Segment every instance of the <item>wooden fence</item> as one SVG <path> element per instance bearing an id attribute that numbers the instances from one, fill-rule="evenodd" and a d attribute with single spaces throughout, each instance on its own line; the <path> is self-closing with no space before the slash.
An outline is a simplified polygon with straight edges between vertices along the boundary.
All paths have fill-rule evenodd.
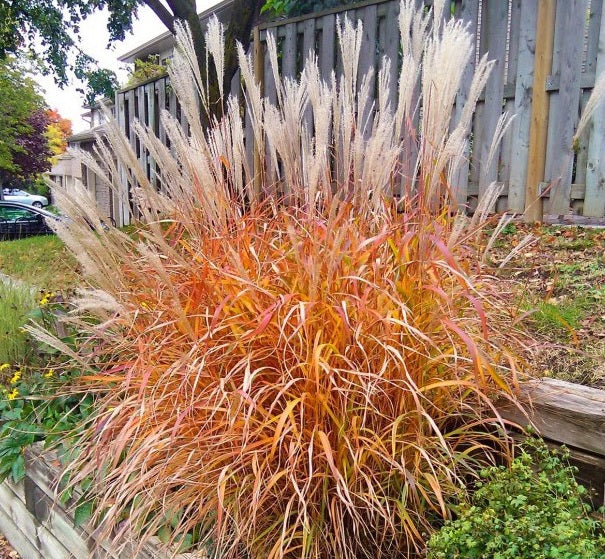
<path id="1" fill-rule="evenodd" d="M 456 0 L 445 16 L 464 19 L 475 36 L 476 53 L 465 73 L 454 111 L 454 119 L 459 118 L 476 61 L 486 52 L 496 63 L 474 115 L 465 162 L 454 182 L 459 202 L 475 205 L 492 181 L 504 183 L 504 192 L 495 209 L 524 212 L 533 219 L 541 219 L 542 213 L 562 215 L 571 213 L 600 218 L 605 217 L 605 108 L 600 108 L 578 143 L 572 147 L 572 140 L 579 118 L 595 83 L 595 77 L 605 70 L 605 18 L 601 17 L 604 0 Z M 315 48 L 323 78 L 328 78 L 333 69 L 338 76 L 342 66 L 336 36 L 337 20 L 344 17 L 363 22 L 363 41 L 359 71 L 362 76 L 370 67 L 378 68 L 383 55 L 399 62 L 401 56 L 398 37 L 399 0 L 371 0 L 357 3 L 348 10 L 341 8 L 307 16 L 263 24 L 257 28 L 254 52 L 258 77 L 263 83 L 265 96 L 274 101 L 276 92 L 266 47 L 267 35 L 274 34 L 281 53 L 280 61 L 282 76 L 295 76 L 301 71 L 308 49 Z M 168 109 L 186 125 L 166 77 L 118 92 L 116 102 L 118 118 L 150 177 L 154 175 L 154 163 L 139 143 L 130 124 L 134 117 L 151 125 L 162 139 L 168 141 L 159 119 L 160 107 Z M 504 137 L 497 156 L 487 165 L 487 155 L 499 119 L 504 110 L 517 115 Z M 252 164 L 252 130 L 248 122 L 246 134 Z M 392 83 L 396 83 L 398 64 L 391 64 Z M 239 79 L 236 75 L 232 93 L 239 93 Z"/>

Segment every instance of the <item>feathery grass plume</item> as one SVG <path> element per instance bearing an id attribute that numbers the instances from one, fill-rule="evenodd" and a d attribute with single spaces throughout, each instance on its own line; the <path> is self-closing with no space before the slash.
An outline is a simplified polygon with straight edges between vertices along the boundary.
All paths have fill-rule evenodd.
<path id="1" fill-rule="evenodd" d="M 188 30 L 177 28 L 178 47 L 168 72 L 191 127 L 187 137 L 170 113 L 160 115 L 173 150 L 166 149 L 147 127 L 137 124 L 134 131 L 157 162 L 160 192 L 144 174 L 130 146 L 113 121 L 107 126 L 107 150 L 98 150 L 103 157 L 116 156 L 126 179 L 136 186 L 145 223 L 135 238 L 99 225 L 86 200 L 63 195 L 60 202 L 74 219 L 58 232 L 82 261 L 98 289 L 81 298 L 80 326 L 91 339 L 77 359 L 88 363 L 77 387 L 100 394 L 93 417 L 80 434 L 78 455 L 70 467 L 72 483 L 92 479 L 98 520 L 118 538 L 135 531 L 144 540 L 158 533 L 177 544 L 188 534 L 216 558 L 404 558 L 421 549 L 434 519 L 449 518 L 455 498 L 478 468 L 510 452 L 493 399 L 514 398 L 516 338 L 507 314 L 471 247 L 479 223 L 453 219 L 444 177 L 465 141 L 473 106 L 491 66 L 483 58 L 461 120 L 449 136 L 452 105 L 473 42 L 465 26 L 453 22 L 441 25 L 405 0 L 400 7 L 404 58 L 397 108 L 381 101 L 371 118 L 367 118 L 369 78 L 356 78 L 362 31 L 347 20 L 339 24 L 344 76 L 323 83 L 313 53 L 299 79 L 279 79 L 277 106 L 262 97 L 248 57 L 238 48 L 247 109 L 262 158 L 275 162 L 278 181 L 255 190 L 254 171 L 247 161 L 241 115 L 236 101 L 228 101 L 226 114 L 204 131 L 196 105 L 203 92 Z M 403 177 L 408 198 L 396 209 L 391 193 L 402 182 L 401 163 L 411 145 L 416 149 L 416 177 Z M 417 136 L 411 125 L 422 100 L 422 134 Z M 276 46 L 269 37 L 269 55 L 278 78 Z M 111 184 L 111 162 L 95 166 Z M 387 71 L 379 74 L 379 88 L 388 88 Z M 88 349 L 97 338 L 104 340 L 93 353 Z"/>

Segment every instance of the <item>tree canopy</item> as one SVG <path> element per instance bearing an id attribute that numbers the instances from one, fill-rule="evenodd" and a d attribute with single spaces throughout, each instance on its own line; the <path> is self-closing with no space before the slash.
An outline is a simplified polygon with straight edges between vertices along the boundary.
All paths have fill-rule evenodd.
<path id="1" fill-rule="evenodd" d="M 62 117 L 56 110 L 48 110 L 46 113 L 49 123 L 45 132 L 49 148 L 52 155 L 50 160 L 52 164 L 56 163 L 58 156 L 65 152 L 67 148 L 67 139 L 72 133 L 72 126 L 70 120 Z"/>
<path id="2" fill-rule="evenodd" d="M 19 177 L 24 178 L 38 173 L 49 168 L 49 158 L 48 145 L 44 133 L 48 125 L 44 100 L 24 65 L 12 56 L 0 61 L 0 178 L 3 183 L 10 177 Z M 33 160 L 39 158 L 41 163 Z"/>
<path id="3" fill-rule="evenodd" d="M 174 33 L 176 21 L 188 22 L 193 36 L 199 65 L 205 77 L 205 50 L 203 33 L 197 13 L 195 0 L 88 0 L 6 0 L 0 4 L 0 20 L 3 24 L 0 28 L 0 58 L 23 50 L 36 51 L 36 40 L 42 44 L 43 52 L 36 55 L 44 60 L 44 72 L 53 74 L 59 85 L 66 85 L 68 78 L 67 70 L 71 68 L 78 78 L 88 81 L 87 101 L 91 102 L 96 95 L 109 96 L 117 84 L 114 73 L 96 67 L 94 59 L 87 53 L 82 52 L 78 45 L 81 22 L 95 11 L 107 9 L 109 13 L 108 28 L 111 42 L 122 40 L 132 27 L 137 11 L 141 6 L 146 5 L 153 11 L 168 30 Z M 237 68 L 236 39 L 248 46 L 253 23 L 259 15 L 264 0 L 233 0 L 231 20 L 225 23 L 227 47 L 225 66 L 225 82 L 230 82 Z M 69 64 L 69 52 L 76 53 L 75 64 Z"/>

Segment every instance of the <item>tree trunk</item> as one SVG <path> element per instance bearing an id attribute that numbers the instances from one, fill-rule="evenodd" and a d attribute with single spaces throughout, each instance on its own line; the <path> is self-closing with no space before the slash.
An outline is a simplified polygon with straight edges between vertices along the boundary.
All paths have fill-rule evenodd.
<path id="1" fill-rule="evenodd" d="M 192 36 L 202 79 L 209 84 L 209 115 L 202 114 L 202 120 L 205 125 L 209 125 L 211 116 L 221 118 L 224 113 L 224 101 L 220 96 L 220 90 L 217 77 L 214 72 L 209 77 L 206 65 L 206 48 L 204 34 L 201 23 L 196 11 L 195 0 L 167 0 L 168 6 L 172 12 L 172 22 L 166 18 L 166 10 L 162 4 L 156 0 L 144 0 L 170 31 L 174 34 L 174 21 L 179 20 L 188 23 Z M 252 26 L 257 22 L 264 0 L 233 0 L 231 8 L 231 17 L 229 22 L 222 22 L 225 26 L 225 73 L 223 79 L 223 86 L 226 93 L 230 91 L 231 82 L 239 66 L 237 54 L 236 42 L 240 41 L 246 51 L 250 45 Z"/>

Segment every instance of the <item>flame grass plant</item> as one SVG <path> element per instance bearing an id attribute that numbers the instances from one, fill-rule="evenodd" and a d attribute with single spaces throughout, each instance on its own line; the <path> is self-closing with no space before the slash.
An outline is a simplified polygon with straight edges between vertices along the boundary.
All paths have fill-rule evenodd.
<path id="1" fill-rule="evenodd" d="M 169 112 L 161 115 L 172 149 L 166 148 L 146 127 L 136 124 L 137 134 L 158 165 L 157 184 L 146 177 L 134 152 L 114 121 L 107 123 L 107 137 L 97 144 L 97 158 L 82 152 L 82 159 L 122 197 L 126 182 L 133 184 L 145 226 L 136 240 L 115 229 L 104 229 L 88 195 L 56 192 L 71 220 L 56 227 L 97 287 L 82 294 L 72 321 L 89 339 L 74 353 L 39 329 L 36 335 L 66 352 L 84 371 L 74 389 L 98 394 L 93 418 L 82 430 L 70 472 L 73 484 L 84 479 L 94 490 L 98 521 L 121 536 L 133 529 L 144 540 L 171 527 L 171 542 L 191 533 L 217 558 L 403 558 L 422 548 L 434 518 L 449 518 L 454 497 L 481 466 L 507 456 L 510 450 L 492 402 L 496 397 L 514 398 L 516 338 L 508 315 L 481 269 L 474 245 L 480 218 L 454 217 L 448 185 L 459 163 L 474 106 L 491 66 L 482 58 L 458 123 L 451 125 L 451 111 L 462 72 L 472 52 L 472 37 L 460 22 L 441 24 L 444 2 L 433 2 L 434 14 L 415 10 L 412 2 L 403 1 L 400 16 L 403 58 L 396 105 L 389 103 L 389 60 L 378 71 L 379 97 L 375 110 L 366 113 L 370 79 L 356 80 L 362 29 L 346 21 L 339 23 L 344 75 L 323 83 L 313 54 L 299 80 L 279 80 L 276 45 L 269 35 L 269 53 L 279 85 L 277 106 L 263 100 L 248 57 L 239 49 L 246 105 L 265 167 L 258 181 L 247 160 L 240 107 L 230 98 L 223 118 L 208 131 L 201 128 L 198 99 L 205 108 L 205 91 L 187 29 L 178 29 L 178 50 L 168 71 L 191 128 L 187 137 Z M 212 21 L 207 36 L 210 59 L 221 68 L 221 25 Z M 421 136 L 411 129 L 422 98 Z M 484 211 L 495 198 L 484 200 Z"/>

